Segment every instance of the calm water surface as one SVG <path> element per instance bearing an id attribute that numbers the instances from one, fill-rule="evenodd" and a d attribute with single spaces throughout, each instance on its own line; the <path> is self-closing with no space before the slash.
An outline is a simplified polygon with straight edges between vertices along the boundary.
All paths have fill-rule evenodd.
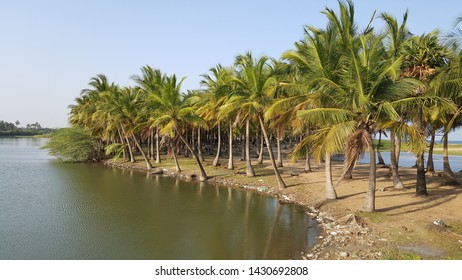
<path id="1" fill-rule="evenodd" d="M 416 161 L 416 157 L 412 153 L 406 152 L 401 152 L 399 159 L 399 165 L 401 166 L 410 167 L 415 165 Z M 462 170 L 462 156 L 449 156 L 449 160 L 451 168 L 454 172 Z M 443 155 L 439 154 L 433 154 L 433 158 L 435 170 L 443 171 Z M 390 164 L 390 152 L 381 152 L 383 159 L 386 164 Z M 369 153 L 365 153 L 363 157 L 360 160 L 361 163 L 370 163 L 369 157 Z M 425 166 L 426 166 L 428 155 L 428 153 L 424 154 L 425 160 Z"/>
<path id="2" fill-rule="evenodd" d="M 119 170 L 95 164 L 70 164 L 58 163 L 43 150 L 38 149 L 47 140 L 30 138 L 0 138 L 0 259 L 278 259 L 299 258 L 301 252 L 313 244 L 320 231 L 301 208 L 291 205 L 280 206 L 275 199 L 254 193 L 197 183 L 188 183 L 165 177 L 150 177 L 145 174 Z"/>

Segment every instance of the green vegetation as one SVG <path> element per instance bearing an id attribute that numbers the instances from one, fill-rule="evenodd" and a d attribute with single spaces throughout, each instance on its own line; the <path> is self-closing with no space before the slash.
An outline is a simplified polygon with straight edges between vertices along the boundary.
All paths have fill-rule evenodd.
<path id="1" fill-rule="evenodd" d="M 68 162 L 85 162 L 99 159 L 100 157 L 99 151 L 101 150 L 101 146 L 96 139 L 92 138 L 87 130 L 77 127 L 73 127 L 69 128 L 63 128 L 50 135 L 50 140 L 41 149 L 49 149 L 50 154 L 58 157 L 61 161 Z"/>

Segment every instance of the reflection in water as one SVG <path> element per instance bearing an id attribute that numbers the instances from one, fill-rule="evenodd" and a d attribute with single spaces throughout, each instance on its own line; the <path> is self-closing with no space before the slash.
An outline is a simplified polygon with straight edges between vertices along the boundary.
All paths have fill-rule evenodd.
<path id="1" fill-rule="evenodd" d="M 305 251 L 308 245 L 312 245 L 319 232 L 308 233 L 308 228 L 311 224 L 305 213 L 293 205 L 281 205 L 275 199 L 255 193 L 196 182 L 186 182 L 162 176 L 147 176 L 143 173 L 117 169 L 94 164 L 60 164 L 38 148 L 44 140 L 37 139 L 33 141 L 21 139 L 7 140 L 0 138 L 0 171 L 2 178 L 0 182 L 0 259 L 262 259 L 279 259 L 300 258 L 299 251 Z"/>

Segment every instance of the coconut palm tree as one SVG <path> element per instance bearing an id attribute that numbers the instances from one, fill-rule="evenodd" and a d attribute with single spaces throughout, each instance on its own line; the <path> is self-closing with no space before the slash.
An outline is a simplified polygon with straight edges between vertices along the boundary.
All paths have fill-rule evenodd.
<path id="1" fill-rule="evenodd" d="M 210 69 L 209 70 L 211 74 L 203 74 L 202 76 L 201 85 L 206 88 L 208 94 L 204 96 L 206 101 L 203 104 L 198 110 L 198 114 L 202 116 L 207 121 L 217 126 L 217 135 L 218 139 L 217 152 L 212 165 L 215 166 L 219 165 L 219 159 L 221 151 L 222 142 L 221 131 L 221 125 L 223 121 L 223 116 L 219 114 L 219 109 L 224 103 L 229 93 L 231 85 L 231 80 L 233 76 L 233 72 L 232 69 L 224 67 L 219 64 L 218 65 Z"/>
<path id="2" fill-rule="evenodd" d="M 403 61 L 404 75 L 421 81 L 421 85 L 414 91 L 411 102 L 414 101 L 416 106 L 415 122 L 421 134 L 425 136 L 425 109 L 430 108 L 429 105 L 435 105 L 433 102 L 437 96 L 433 95 L 429 95 L 429 84 L 432 79 L 437 73 L 437 68 L 446 65 L 448 53 L 447 49 L 439 43 L 438 33 L 436 31 L 420 36 L 414 36 L 405 43 L 402 50 L 403 56 Z M 424 164 L 424 151 L 417 155 L 417 174 L 416 195 L 427 195 L 426 182 Z"/>
<path id="3" fill-rule="evenodd" d="M 146 103 L 143 107 L 145 112 L 144 113 L 149 115 L 156 109 L 154 105 L 149 97 L 151 95 L 160 95 L 160 89 L 166 79 L 166 75 L 162 73 L 159 69 L 155 69 L 147 65 L 141 68 L 141 75 L 134 75 L 130 78 L 135 82 L 137 86 L 141 91 L 144 96 L 143 99 Z M 159 129 L 156 127 L 150 129 L 150 131 L 155 130 L 156 154 L 155 159 L 157 163 L 161 163 L 160 154 L 160 144 Z M 154 120 L 151 118 L 149 118 L 147 125 L 151 127 Z"/>
<path id="4" fill-rule="evenodd" d="M 385 34 L 388 41 L 388 48 L 389 56 L 395 59 L 399 59 L 401 57 L 403 44 L 412 36 L 407 27 L 408 10 L 403 14 L 403 18 L 401 24 L 399 24 L 396 18 L 387 13 L 381 13 L 380 18 L 384 21 L 386 28 Z M 399 175 L 398 168 L 398 158 L 397 154 L 399 155 L 398 143 L 395 142 L 397 133 L 393 127 L 390 130 L 390 167 L 392 175 L 393 184 L 395 189 L 404 189 L 404 184 L 401 179 Z M 401 121 L 403 120 L 402 116 L 404 112 L 399 112 Z"/>
<path id="5" fill-rule="evenodd" d="M 106 148 L 108 153 L 116 150 L 116 155 L 123 153 L 124 160 L 126 157 L 126 148 L 129 152 L 129 160 L 133 162 L 135 161 L 129 141 L 126 144 L 122 133 L 121 128 L 116 121 L 109 116 L 101 112 L 98 107 L 103 94 L 114 90 L 116 86 L 114 83 L 109 83 L 107 77 L 101 74 L 91 78 L 89 83 L 89 87 L 81 91 L 81 96 L 75 99 L 76 104 L 68 106 L 71 110 L 69 120 L 70 124 L 74 126 L 79 126 L 87 128 L 91 133 L 94 136 L 113 143 Z"/>
<path id="6" fill-rule="evenodd" d="M 139 113 L 142 105 L 142 101 L 140 98 L 140 91 L 130 87 L 122 88 L 115 86 L 108 91 L 101 94 L 101 98 L 97 104 L 98 112 L 97 116 L 101 116 L 104 115 L 111 119 L 119 125 L 128 144 L 130 137 L 140 152 L 146 164 L 146 167 L 149 171 L 153 167 L 135 134 L 144 126 L 139 124 L 147 123 L 142 119 L 143 115 Z"/>
<path id="7" fill-rule="evenodd" d="M 435 110 L 439 109 L 439 116 L 438 121 L 439 127 L 443 127 L 442 131 L 443 133 L 443 176 L 446 185 L 457 185 L 459 184 L 450 166 L 448 151 L 448 135 L 451 129 L 454 129 L 462 124 L 461 116 L 462 108 L 462 51 L 453 50 L 450 53 L 448 64 L 440 69 L 440 74 L 435 77 L 431 82 L 429 86 L 430 90 L 434 90 L 437 95 L 447 98 L 453 101 L 457 109 L 452 112 L 442 110 L 442 108 L 435 108 Z"/>
<path id="8" fill-rule="evenodd" d="M 153 115 L 154 120 L 153 125 L 161 127 L 159 133 L 168 137 L 173 140 L 173 154 L 176 159 L 176 146 L 178 144 L 173 139 L 180 139 L 192 155 L 200 170 L 199 180 L 203 181 L 207 180 L 207 175 L 203 166 L 196 153 L 183 135 L 190 124 L 207 128 L 205 121 L 195 113 L 196 108 L 187 105 L 184 101 L 185 101 L 184 97 L 181 93 L 181 85 L 184 79 L 183 77 L 179 82 L 174 74 L 173 76 L 167 76 L 160 90 L 160 95 L 151 95 L 150 98 L 157 108 Z M 177 168 L 180 169 L 176 160 Z"/>
<path id="9" fill-rule="evenodd" d="M 234 80 L 236 87 L 231 96 L 222 109 L 225 113 L 238 111 L 238 117 L 246 122 L 246 149 L 247 175 L 253 175 L 254 172 L 250 162 L 250 120 L 256 119 L 264 136 L 270 158 L 278 184 L 278 190 L 281 191 L 285 189 L 285 184 L 280 174 L 276 164 L 267 132 L 264 117 L 264 109 L 270 105 L 278 84 L 275 78 L 271 60 L 265 56 L 255 59 L 250 52 L 243 55 L 238 55 L 235 60 L 235 64 L 238 71 L 237 77 Z"/>

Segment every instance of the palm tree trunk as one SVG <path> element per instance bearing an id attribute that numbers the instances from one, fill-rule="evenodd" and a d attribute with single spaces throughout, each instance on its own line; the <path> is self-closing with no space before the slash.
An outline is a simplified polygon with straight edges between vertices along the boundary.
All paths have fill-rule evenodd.
<path id="1" fill-rule="evenodd" d="M 304 169 L 305 173 L 312 172 L 311 166 L 310 155 L 310 149 L 308 145 L 306 147 L 306 152 L 305 167 Z M 310 133 L 310 129 L 308 126 L 307 130 L 306 135 L 307 133 L 306 137 L 309 137 Z M 292 138 L 290 138 L 291 140 L 292 142 Z M 302 140 L 302 138 L 299 139 Z M 291 147 L 291 145 L 288 146 Z"/>
<path id="2" fill-rule="evenodd" d="M 160 154 L 160 140 L 159 129 L 160 128 L 156 127 L 156 163 L 161 163 Z"/>
<path id="3" fill-rule="evenodd" d="M 378 164 L 385 165 L 385 163 L 380 151 L 381 145 L 382 132 L 380 130 L 379 132 L 379 136 L 377 150 Z"/>
<path id="4" fill-rule="evenodd" d="M 153 167 L 145 153 L 142 148 L 140 144 L 134 134 L 132 134 L 132 137 L 134 141 L 136 146 L 137 146 L 145 161 L 146 162 L 146 166 L 148 170 L 151 170 Z"/>
<path id="5" fill-rule="evenodd" d="M 202 151 L 201 133 L 201 130 L 199 126 L 197 133 L 197 146 L 198 156 L 200 161 L 204 161 L 204 159 Z"/>
<path id="6" fill-rule="evenodd" d="M 212 165 L 215 166 L 217 166 L 219 163 L 219 159 L 221 148 L 221 127 L 220 122 L 219 120 L 217 124 L 218 132 L 218 144 L 216 156 L 214 160 Z"/>
<path id="7" fill-rule="evenodd" d="M 264 141 L 263 132 L 261 132 L 260 137 L 260 146 L 259 155 L 257 163 L 259 164 L 263 164 L 263 157 Z"/>
<path id="8" fill-rule="evenodd" d="M 247 117 L 246 122 L 246 133 L 245 146 L 246 156 L 247 176 L 251 177 L 255 176 L 255 172 L 252 166 L 250 156 L 250 119 L 251 118 Z"/>
<path id="9" fill-rule="evenodd" d="M 310 158 L 310 154 L 309 149 L 307 146 L 306 151 L 305 167 L 304 169 L 305 173 L 313 172 L 312 171 Z"/>
<path id="10" fill-rule="evenodd" d="M 416 191 L 416 195 L 428 195 L 428 193 L 426 187 L 426 181 L 424 165 L 424 151 L 417 156 L 416 168 L 417 166 L 417 178 Z M 417 122 L 418 126 L 418 129 L 420 133 L 424 134 L 423 127 L 423 115 L 422 108 L 418 108 L 418 118 Z"/>
<path id="11" fill-rule="evenodd" d="M 280 135 L 280 128 L 278 125 L 277 130 L 276 138 L 277 142 L 277 167 L 283 167 L 283 164 L 281 152 L 281 145 L 280 140 L 281 142 Z"/>
<path id="12" fill-rule="evenodd" d="M 240 161 L 244 161 L 246 160 L 245 151 L 245 146 L 246 148 L 245 141 L 243 139 L 242 134 L 241 137 L 241 157 Z"/>
<path id="13" fill-rule="evenodd" d="M 395 189 L 404 189 L 405 187 L 399 175 L 398 170 L 396 156 L 396 151 L 395 134 L 394 130 L 390 130 L 390 144 L 391 148 L 390 155 L 390 166 L 392 173 L 393 184 Z"/>
<path id="14" fill-rule="evenodd" d="M 328 153 L 326 153 L 325 158 L 325 176 L 326 180 L 325 185 L 326 199 L 330 200 L 337 199 L 337 195 L 333 184 L 332 178 L 332 174 L 331 155 Z"/>
<path id="15" fill-rule="evenodd" d="M 229 128 L 229 154 L 228 165 L 227 169 L 229 170 L 233 170 L 234 169 L 233 160 L 233 145 L 233 129 L 232 124 L 230 121 Z"/>
<path id="16" fill-rule="evenodd" d="M 150 146 L 151 148 L 151 130 L 149 130 L 147 140 L 147 144 L 148 148 L 147 157 L 151 159 L 152 161 L 152 156 Z"/>
<path id="17" fill-rule="evenodd" d="M 177 173 L 181 172 L 181 170 L 177 157 L 176 147 L 174 147 L 173 142 L 173 140 L 170 141 L 172 141 L 171 146 L 172 154 L 175 164 L 176 171 Z"/>
<path id="18" fill-rule="evenodd" d="M 348 168 L 343 174 L 341 178 L 341 180 L 346 180 L 351 179 L 353 178 L 352 174 L 354 169 L 356 165 L 356 161 L 355 164 L 349 166 Z"/>
<path id="19" fill-rule="evenodd" d="M 127 146 L 129 151 L 130 161 L 131 163 L 135 163 L 136 162 L 135 158 L 133 154 L 133 150 L 132 149 L 131 144 L 126 134 L 125 130 L 122 125 L 121 127 L 122 131 L 122 132 L 124 136 L 127 143 Z"/>
<path id="20" fill-rule="evenodd" d="M 395 158 L 396 156 L 396 167 L 398 171 L 399 168 L 399 161 L 401 149 L 401 141 L 402 143 L 401 137 L 398 137 L 396 143 Z"/>
<path id="21" fill-rule="evenodd" d="M 124 139 L 119 129 L 117 129 L 118 134 L 123 148 L 122 152 L 123 154 L 123 159 L 126 160 L 127 160 L 126 149 L 124 146 Z"/>
<path id="22" fill-rule="evenodd" d="M 151 138 L 150 145 L 150 152 L 151 158 L 149 159 L 154 160 L 155 156 L 154 155 L 154 144 L 155 140 L 154 129 L 151 128 L 150 131 L 150 140 Z"/>
<path id="23" fill-rule="evenodd" d="M 195 136 L 195 131 L 193 127 L 191 130 L 191 147 L 193 151 L 196 151 Z"/>
<path id="24" fill-rule="evenodd" d="M 185 150 L 183 151 L 184 153 L 184 157 L 189 157 L 189 151 L 185 145 L 184 147 L 181 147 Z M 186 133 L 185 139 L 188 143 L 189 142 L 188 138 L 188 134 Z"/>
<path id="25" fill-rule="evenodd" d="M 193 150 L 187 141 L 183 138 L 181 134 L 179 134 L 180 138 L 183 142 L 192 155 L 198 166 L 201 174 L 199 178 L 199 181 L 203 182 L 207 180 L 207 175 L 205 169 L 204 169 L 202 164 L 197 155 Z"/>
<path id="26" fill-rule="evenodd" d="M 286 187 L 286 186 L 281 176 L 276 164 L 273 154 L 270 142 L 265 128 L 264 125 L 262 117 L 259 113 L 258 118 L 260 123 L 261 129 L 265 138 L 265 139 L 267 146 L 268 151 L 273 168 L 275 174 L 277 179 L 278 185 L 278 189 L 279 191 L 283 191 Z"/>
<path id="27" fill-rule="evenodd" d="M 448 146 L 448 132 L 445 132 L 443 136 L 443 173 L 444 181 L 446 185 L 458 185 L 458 182 L 451 168 L 449 163 Z"/>
<path id="28" fill-rule="evenodd" d="M 375 211 L 375 201 L 376 179 L 376 158 L 375 151 L 373 146 L 372 144 L 369 148 L 370 161 L 369 180 L 369 184 L 364 203 L 362 210 L 366 212 L 371 212 Z M 371 135 L 369 135 L 371 143 L 372 143 L 372 139 Z"/>
<path id="29" fill-rule="evenodd" d="M 430 134 L 431 132 L 431 138 L 429 148 L 427 164 L 427 172 L 434 173 L 435 173 L 434 166 L 433 158 L 433 154 L 435 142 L 436 130 L 433 128 L 432 127 Z"/>

